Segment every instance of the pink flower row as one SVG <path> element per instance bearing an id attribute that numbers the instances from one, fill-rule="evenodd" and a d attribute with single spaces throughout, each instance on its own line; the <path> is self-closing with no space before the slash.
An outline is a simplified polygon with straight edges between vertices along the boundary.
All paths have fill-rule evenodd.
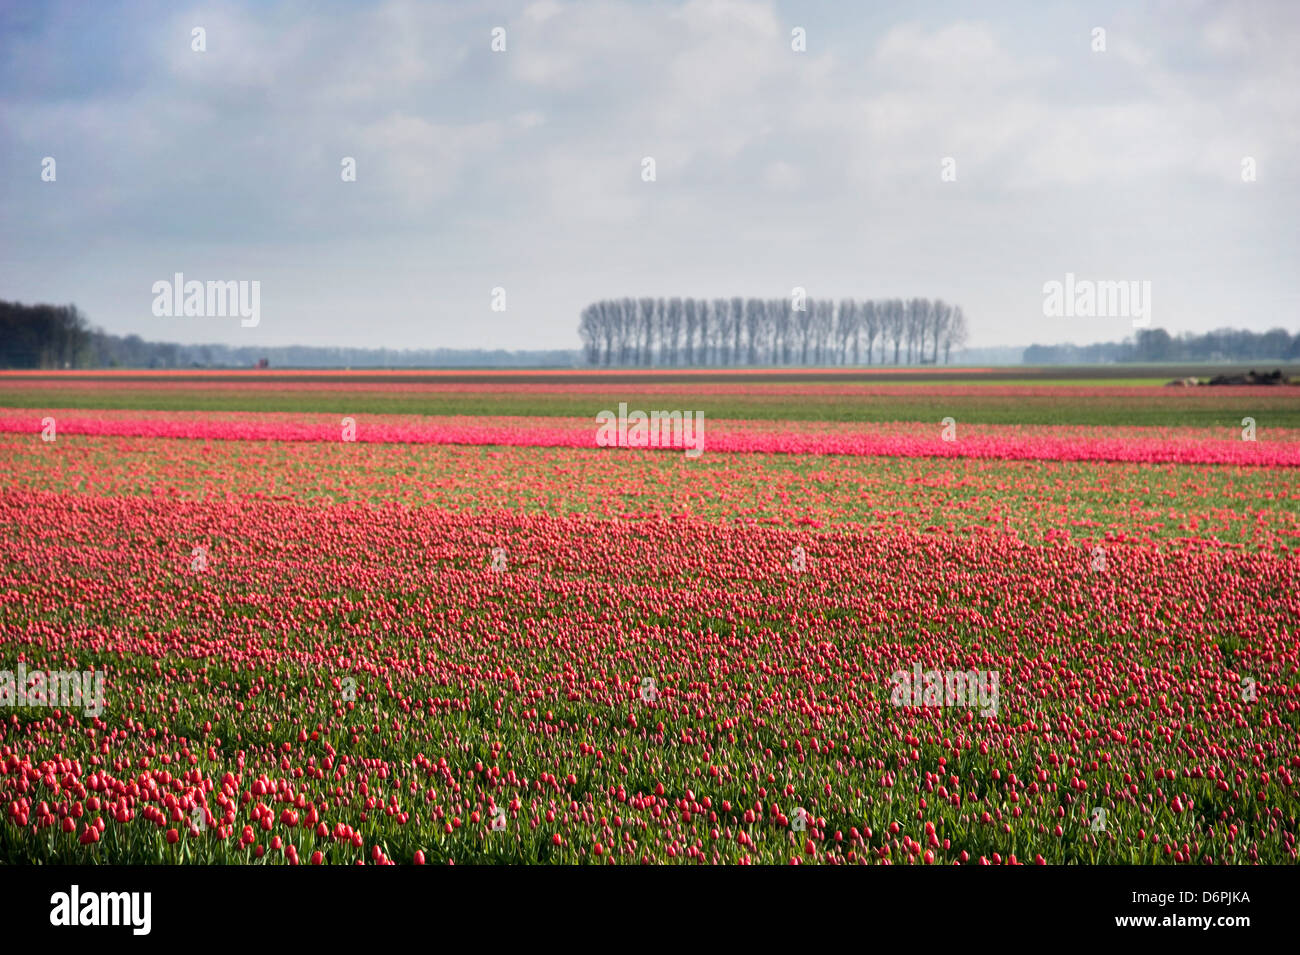
<path id="1" fill-rule="evenodd" d="M 704 450 L 713 452 L 915 457 L 964 457 L 1017 460 L 1104 461 L 1283 467 L 1300 467 L 1300 430 L 1261 429 L 1255 441 L 1243 440 L 1239 429 L 987 425 L 957 423 L 946 441 L 942 423 L 871 423 L 704 420 Z M 330 442 L 344 440 L 342 416 L 326 414 L 180 411 L 114 411 L 48 410 L 41 412 L 0 409 L 0 432 L 31 434 L 39 442 L 44 417 L 55 418 L 56 435 L 126 436 L 210 440 Z M 598 449 L 596 420 L 555 417 L 486 417 L 390 415 L 354 415 L 356 442 L 566 447 Z M 598 448 L 609 453 L 634 452 L 642 449 Z M 682 447 L 646 449 L 682 454 Z"/>

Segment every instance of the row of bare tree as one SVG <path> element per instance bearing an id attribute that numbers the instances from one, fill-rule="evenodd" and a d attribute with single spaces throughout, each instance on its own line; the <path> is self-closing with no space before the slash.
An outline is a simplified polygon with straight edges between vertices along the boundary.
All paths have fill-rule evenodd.
<path id="1" fill-rule="evenodd" d="M 942 353 L 944 362 L 967 341 L 968 330 L 963 310 L 940 301 L 917 298 L 864 301 L 811 299 L 766 299 L 733 297 L 709 300 L 686 298 L 623 298 L 597 302 L 582 310 L 579 327 L 585 361 L 592 366 L 811 366 L 887 363 L 937 364 Z"/>

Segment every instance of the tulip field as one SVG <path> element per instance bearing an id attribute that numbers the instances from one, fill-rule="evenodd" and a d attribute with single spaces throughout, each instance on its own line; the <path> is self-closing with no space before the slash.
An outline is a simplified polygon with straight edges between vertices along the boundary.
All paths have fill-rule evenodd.
<path id="1" fill-rule="evenodd" d="M 902 381 L 857 368 L 838 377 L 568 373 L 0 373 L 0 863 L 435 864 L 1294 864 L 1300 826 L 1300 387 L 1168 389 L 1145 379 L 1006 378 L 973 368 Z M 704 450 L 597 445 L 597 414 L 620 405 L 700 411 Z M 22 671 L 103 673 L 103 710 L 17 693 Z M 930 696 L 898 700 L 899 674 L 991 674 L 996 704 Z"/>

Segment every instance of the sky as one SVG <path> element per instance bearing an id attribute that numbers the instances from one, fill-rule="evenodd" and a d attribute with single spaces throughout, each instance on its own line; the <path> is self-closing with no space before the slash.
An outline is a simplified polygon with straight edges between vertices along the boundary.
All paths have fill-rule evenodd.
<path id="1" fill-rule="evenodd" d="M 1300 2 L 774 2 L 763 0 L 462 2 L 20 3 L 0 0 L 0 299 L 74 304 L 104 330 L 170 342 L 411 348 L 577 348 L 579 311 L 593 300 L 619 296 L 786 297 L 798 286 L 815 298 L 931 297 L 963 306 L 973 346 L 1120 340 L 1133 332 L 1126 317 L 1045 316 L 1044 283 L 1066 279 L 1150 282 L 1150 325 L 1177 332 L 1300 326 Z M 153 285 L 180 272 L 187 280 L 260 282 L 260 318 L 155 316 Z M 343 181 L 343 157 L 355 159 L 356 181 Z M 492 50 L 494 29 L 504 28 L 505 51 Z M 496 288 L 505 289 L 504 312 L 492 308 Z"/>

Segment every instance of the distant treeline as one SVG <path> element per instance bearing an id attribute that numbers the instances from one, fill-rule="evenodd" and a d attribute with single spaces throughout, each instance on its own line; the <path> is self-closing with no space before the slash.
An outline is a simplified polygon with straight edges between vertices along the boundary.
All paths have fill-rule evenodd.
<path id="1" fill-rule="evenodd" d="M 1140 329 L 1133 339 L 1082 346 L 1072 345 L 1032 345 L 1024 350 L 1022 362 L 1029 365 L 1125 362 L 1153 363 L 1187 361 L 1247 361 L 1300 359 L 1300 333 L 1293 335 L 1278 327 L 1259 334 L 1248 330 L 1220 329 L 1200 335 L 1189 333 L 1173 336 L 1163 329 Z"/>
<path id="2" fill-rule="evenodd" d="M 795 297 L 779 299 L 622 298 L 594 303 L 581 312 L 579 331 L 587 364 L 603 366 L 708 366 L 853 365 L 883 363 L 937 364 L 941 354 L 945 362 L 966 342 L 968 331 L 963 310 L 940 301 L 917 298 L 870 301 L 813 299 Z"/>
<path id="3" fill-rule="evenodd" d="M 573 367 L 581 361 L 577 350 L 545 350 L 529 351 L 437 349 L 405 350 L 302 346 L 260 347 L 219 345 L 188 345 L 147 341 L 135 335 L 117 336 L 90 327 L 76 306 L 26 305 L 0 301 L 0 368 L 54 369 L 59 368 L 248 368 L 265 361 L 272 368 L 313 367 L 394 368 L 419 367 Z"/>
<path id="4" fill-rule="evenodd" d="M 89 353 L 91 332 L 84 317 L 75 306 L 27 305 L 0 301 L 0 368 L 46 368 L 81 367 Z"/>
<path id="5" fill-rule="evenodd" d="M 0 368 L 249 368 L 264 362 L 272 368 L 574 367 L 582 363 L 603 366 L 857 365 L 948 362 L 955 352 L 968 361 L 991 362 L 994 350 L 963 351 L 968 329 L 961 308 L 930 300 L 832 301 L 807 299 L 800 311 L 791 299 L 624 299 L 596 303 L 583 310 L 580 327 L 583 350 L 424 349 L 408 350 L 298 346 L 271 347 L 179 344 L 147 341 L 135 335 L 117 336 L 92 327 L 76 306 L 30 305 L 0 301 Z M 1113 363 L 1300 361 L 1300 336 L 1276 327 L 1264 333 L 1231 329 L 1174 336 L 1159 328 L 1139 330 L 1132 339 L 1088 345 L 1033 345 L 1023 350 L 1020 361 L 1028 365 Z"/>

